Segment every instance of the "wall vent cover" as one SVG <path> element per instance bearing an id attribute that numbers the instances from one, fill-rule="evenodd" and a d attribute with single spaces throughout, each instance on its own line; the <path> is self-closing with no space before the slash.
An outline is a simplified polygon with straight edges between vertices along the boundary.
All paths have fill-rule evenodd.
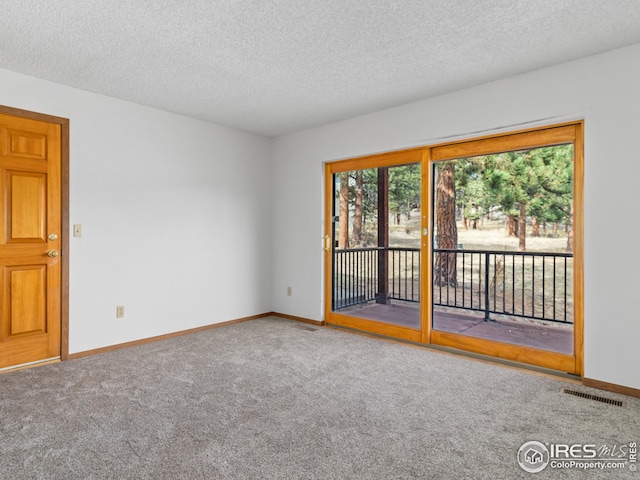
<path id="1" fill-rule="evenodd" d="M 601 402 L 604 403 L 621 407 L 624 407 L 624 402 L 619 400 L 612 399 L 587 393 L 565 388 L 563 388 L 560 390 L 562 394 L 563 393 L 583 398 Z"/>

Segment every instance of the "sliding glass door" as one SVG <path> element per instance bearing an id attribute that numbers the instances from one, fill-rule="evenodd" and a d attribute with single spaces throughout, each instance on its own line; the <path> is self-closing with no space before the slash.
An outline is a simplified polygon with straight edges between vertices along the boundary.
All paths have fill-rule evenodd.
<path id="1" fill-rule="evenodd" d="M 357 166 L 350 163 L 330 165 L 328 175 L 329 223 L 325 246 L 328 258 L 329 302 L 327 314 L 330 322 L 342 325 L 414 340 L 419 340 L 421 333 L 421 245 L 423 224 L 426 220 L 422 203 L 422 168 L 420 155 L 398 155 L 393 158 L 379 157 L 362 162 Z"/>
<path id="2" fill-rule="evenodd" d="M 582 372 L 583 262 L 582 213 L 582 123 L 561 125 L 326 164 L 325 319 L 327 323 L 428 344 L 438 345 L 578 374 Z"/>
<path id="3" fill-rule="evenodd" d="M 581 211 L 582 145 L 581 124 L 573 124 L 431 148 L 431 218 L 433 234 L 431 238 L 431 343 L 462 349 L 572 373 L 581 372 L 582 344 L 582 238 Z"/>

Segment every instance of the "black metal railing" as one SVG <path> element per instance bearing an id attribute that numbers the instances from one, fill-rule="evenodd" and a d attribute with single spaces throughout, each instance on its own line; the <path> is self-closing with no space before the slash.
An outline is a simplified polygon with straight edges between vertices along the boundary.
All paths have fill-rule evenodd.
<path id="1" fill-rule="evenodd" d="M 334 310 L 350 306 L 366 303 L 375 299 L 378 286 L 378 252 L 383 249 L 375 248 L 335 249 L 333 255 L 333 297 L 332 301 Z"/>
<path id="2" fill-rule="evenodd" d="M 379 258 L 381 253 L 387 256 L 386 261 L 388 268 L 387 278 L 388 286 L 387 298 L 411 302 L 420 302 L 420 249 L 394 247 L 385 249 L 381 247 L 371 247 L 369 248 L 343 249 L 335 249 L 333 259 L 334 264 L 333 289 L 333 309 L 337 309 L 369 302 L 375 300 L 379 292 Z"/>
<path id="3" fill-rule="evenodd" d="M 420 302 L 420 250 L 415 248 L 404 248 L 394 247 L 387 249 L 389 253 L 388 263 L 389 267 L 389 298 L 399 300 L 410 302 Z"/>
<path id="4" fill-rule="evenodd" d="M 566 253 L 541 253 L 471 250 L 433 249 L 433 305 L 480 311 L 484 313 L 485 320 L 489 319 L 491 313 L 564 323 L 573 323 L 573 255 Z"/>
<path id="5" fill-rule="evenodd" d="M 492 313 L 568 324 L 573 323 L 573 255 L 566 253 L 540 253 L 474 250 L 434 249 L 432 269 L 433 274 L 432 299 L 434 306 L 446 307 L 483 312 L 484 317 L 487 321 Z M 389 299 L 420 303 L 420 250 L 416 248 L 372 248 L 336 249 L 333 256 L 333 310 L 371 302 L 380 297 L 381 284 L 387 291 L 382 294 Z M 386 281 L 380 284 L 379 265 L 387 265 Z M 385 255 L 384 262 L 380 263 L 381 255 Z"/>

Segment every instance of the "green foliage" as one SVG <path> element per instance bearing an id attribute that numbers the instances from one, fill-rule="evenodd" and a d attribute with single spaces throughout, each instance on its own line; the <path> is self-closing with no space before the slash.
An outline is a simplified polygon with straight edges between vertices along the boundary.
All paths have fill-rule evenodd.
<path id="1" fill-rule="evenodd" d="M 409 214 L 412 207 L 420 204 L 421 188 L 421 168 L 419 164 L 413 164 L 409 165 L 396 167 L 389 167 L 389 190 L 388 195 L 389 209 L 390 213 L 401 214 Z M 365 218 L 373 219 L 377 216 L 378 174 L 378 170 L 374 168 L 363 170 L 363 207 Z M 351 179 L 350 184 L 354 189 L 355 181 L 355 171 L 350 173 Z M 350 192 L 350 198 L 354 198 L 356 191 Z"/>
<path id="2" fill-rule="evenodd" d="M 419 164 L 413 164 L 404 166 L 389 168 L 389 209 L 390 213 L 410 215 L 412 207 L 420 204 L 421 180 L 421 169 Z"/>
<path id="3" fill-rule="evenodd" d="M 457 209 L 465 217 L 470 220 L 475 220 L 480 218 L 488 213 L 491 202 L 486 201 L 489 197 L 490 190 L 481 174 L 481 164 L 467 159 L 461 159 L 456 162 L 455 169 L 456 199 L 456 205 Z"/>
<path id="4" fill-rule="evenodd" d="M 527 217 L 537 217 L 538 222 L 570 223 L 571 204 L 573 196 L 573 145 L 562 145 L 458 159 L 453 161 L 436 164 L 436 169 L 444 167 L 451 163 L 455 163 L 456 205 L 457 214 L 471 221 L 477 220 L 491 212 L 499 211 L 508 215 L 520 216 L 520 204 L 526 205 Z M 421 205 L 421 167 L 419 163 L 389 168 L 389 213 L 409 216 L 412 209 Z M 363 169 L 363 229 L 372 237 L 377 222 L 378 180 L 378 168 Z M 350 211 L 352 215 L 355 196 L 355 183 L 356 171 L 348 174 Z"/>
<path id="5" fill-rule="evenodd" d="M 456 173 L 457 205 L 465 217 L 471 220 L 477 219 L 492 210 L 500 209 L 505 214 L 519 216 L 520 203 L 526 205 L 527 216 L 536 216 L 540 222 L 567 222 L 573 195 L 573 145 L 564 145 L 488 155 L 457 160 Z"/>

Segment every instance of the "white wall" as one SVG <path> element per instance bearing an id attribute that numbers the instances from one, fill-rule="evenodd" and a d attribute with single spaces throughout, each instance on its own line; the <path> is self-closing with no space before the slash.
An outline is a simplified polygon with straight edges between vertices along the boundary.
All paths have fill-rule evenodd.
<path id="1" fill-rule="evenodd" d="M 274 142 L 274 182 L 273 306 L 275 311 L 318 320 L 322 319 L 322 302 L 323 162 L 354 156 L 441 142 L 447 139 L 463 138 L 499 131 L 584 118 L 585 127 L 585 377 L 640 389 L 640 313 L 639 292 L 640 256 L 631 252 L 640 236 L 637 212 L 640 166 L 637 138 L 640 134 L 640 44 L 604 54 L 434 98 L 278 138 Z M 294 296 L 287 297 L 285 288 L 293 286 Z"/>
<path id="2" fill-rule="evenodd" d="M 83 238 L 70 238 L 70 354 L 91 349 L 271 311 L 269 286 L 271 271 L 270 185 L 264 179 L 269 177 L 270 140 L 262 137 L 43 81 L 0 69 L 0 104 L 70 119 L 70 221 L 83 225 Z M 115 319 L 116 305 L 125 305 L 125 319 Z"/>

